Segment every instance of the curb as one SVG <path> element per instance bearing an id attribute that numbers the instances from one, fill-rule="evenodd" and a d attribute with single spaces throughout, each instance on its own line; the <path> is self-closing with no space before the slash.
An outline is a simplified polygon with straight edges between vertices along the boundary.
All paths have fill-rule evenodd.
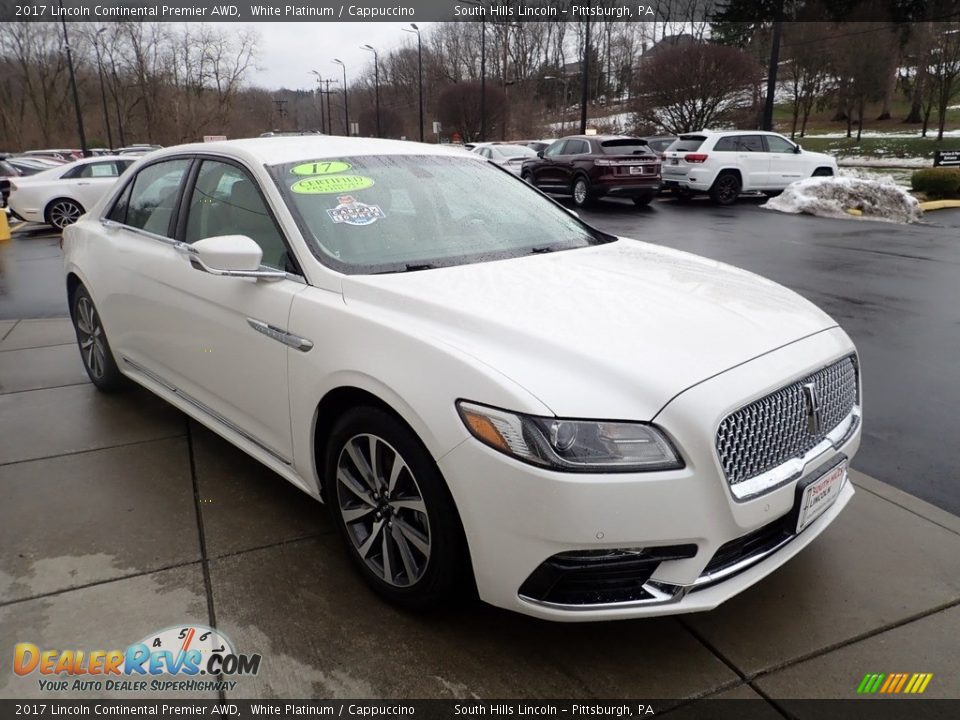
<path id="1" fill-rule="evenodd" d="M 956 208 L 960 208 L 960 200 L 937 200 L 935 201 L 926 201 L 920 203 L 920 207 L 924 212 L 934 210 Z"/>

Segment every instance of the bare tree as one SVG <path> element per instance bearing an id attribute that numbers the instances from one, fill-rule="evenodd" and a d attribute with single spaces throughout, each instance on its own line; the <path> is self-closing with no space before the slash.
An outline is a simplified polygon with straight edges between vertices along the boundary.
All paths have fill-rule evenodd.
<path id="1" fill-rule="evenodd" d="M 763 71 L 747 53 L 736 48 L 705 43 L 693 43 L 687 45 L 662 48 L 642 65 L 638 85 L 639 99 L 638 116 L 672 133 L 682 133 L 709 127 L 731 111 L 749 101 L 749 90 Z"/>
<path id="2" fill-rule="evenodd" d="M 441 92 L 438 99 L 440 119 L 444 127 L 460 134 L 464 142 L 474 141 L 480 136 L 480 82 L 467 82 L 450 85 Z M 503 118 L 505 106 L 505 98 L 503 90 L 489 83 L 485 87 L 486 130 L 489 135 L 495 133 Z"/>
<path id="3" fill-rule="evenodd" d="M 792 115 L 791 138 L 796 138 L 799 123 L 800 137 L 804 136 L 809 117 L 817 101 L 829 85 L 829 56 L 815 41 L 822 32 L 822 23 L 810 22 L 796 22 L 789 25 L 785 54 L 785 76 L 792 98 Z"/>

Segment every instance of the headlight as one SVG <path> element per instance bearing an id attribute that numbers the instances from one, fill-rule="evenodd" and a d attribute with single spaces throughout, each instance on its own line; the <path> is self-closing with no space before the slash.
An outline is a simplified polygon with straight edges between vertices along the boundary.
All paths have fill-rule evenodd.
<path id="1" fill-rule="evenodd" d="M 684 464 L 667 438 L 651 424 L 589 420 L 573 420 L 520 414 L 459 400 L 456 406 L 466 426 L 477 439 L 495 449 L 525 462 L 553 469 L 574 472 L 614 472 L 668 470 L 682 468 Z"/>

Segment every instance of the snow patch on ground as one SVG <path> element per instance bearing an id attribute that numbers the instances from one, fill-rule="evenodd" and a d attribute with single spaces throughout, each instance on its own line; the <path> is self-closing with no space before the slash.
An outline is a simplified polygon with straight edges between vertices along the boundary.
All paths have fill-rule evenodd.
<path id="1" fill-rule="evenodd" d="M 861 139 L 868 138 L 893 138 L 898 139 L 921 138 L 921 130 L 911 131 L 900 131 L 886 132 L 880 131 L 864 130 L 861 134 Z M 846 131 L 841 132 L 835 132 L 812 134 L 808 134 L 804 137 L 819 139 L 847 139 Z M 944 137 L 960 137 L 960 129 L 945 129 L 944 133 Z M 937 132 L 934 127 L 933 129 L 928 129 L 927 139 L 934 141 L 936 138 Z M 853 135 L 853 139 L 857 138 L 855 129 Z"/>
<path id="2" fill-rule="evenodd" d="M 891 182 L 844 177 L 817 177 L 796 182 L 788 186 L 781 195 L 771 199 L 762 206 L 768 209 L 794 214 L 804 213 L 821 217 L 848 219 L 856 217 L 847 212 L 851 208 L 862 212 L 862 219 L 876 220 L 898 223 L 908 223 L 920 220 L 922 213 L 919 202 L 904 189 Z"/>
<path id="3" fill-rule="evenodd" d="M 924 168 L 933 166 L 931 159 L 919 157 L 884 157 L 862 156 L 846 156 L 838 158 L 838 165 L 850 167 L 902 168 Z"/>
<path id="4" fill-rule="evenodd" d="M 856 166 L 850 167 L 841 165 L 839 169 L 839 175 L 842 177 L 870 180 L 895 184 L 909 189 L 911 184 L 911 177 L 914 170 L 901 168 L 873 167 L 860 167 Z"/>

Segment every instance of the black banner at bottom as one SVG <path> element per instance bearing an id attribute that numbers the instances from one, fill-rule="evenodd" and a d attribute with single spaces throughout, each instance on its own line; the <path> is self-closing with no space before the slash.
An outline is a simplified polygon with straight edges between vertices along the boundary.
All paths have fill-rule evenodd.
<path id="1" fill-rule="evenodd" d="M 529 718 L 633 718 L 666 717 L 678 720 L 772 720 L 778 718 L 829 720 L 954 720 L 960 716 L 960 700 L 889 698 L 872 697 L 843 700 L 739 700 L 717 699 L 687 700 L 285 700 L 226 700 L 222 701 L 154 700 L 0 700 L 0 718 L 143 717 L 168 718 L 227 718 L 241 720 L 252 718 L 276 718 L 282 720 L 302 718 L 368 718 L 377 720 L 399 718 Z"/>

